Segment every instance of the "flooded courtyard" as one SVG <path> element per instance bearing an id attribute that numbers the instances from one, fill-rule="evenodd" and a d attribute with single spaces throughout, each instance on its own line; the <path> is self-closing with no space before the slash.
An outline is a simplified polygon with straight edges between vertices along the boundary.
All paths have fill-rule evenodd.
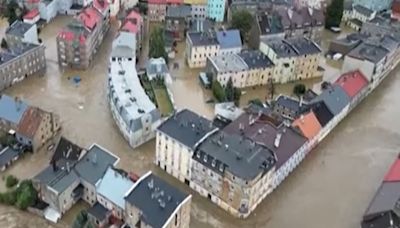
<path id="1" fill-rule="evenodd" d="M 169 182 L 185 191 L 193 193 L 191 228 L 215 227 L 222 228 L 250 227 L 285 228 L 297 227 L 304 228 L 359 228 L 359 220 L 390 164 L 397 155 L 400 144 L 400 121 L 396 121 L 400 115 L 399 89 L 400 85 L 400 68 L 396 69 L 382 84 L 379 88 L 358 107 L 318 146 L 277 190 L 264 200 L 250 217 L 245 220 L 235 219 L 222 210 L 161 171 L 153 165 L 154 140 L 136 149 L 131 149 L 121 135 L 111 116 L 106 98 L 106 90 L 108 59 L 111 48 L 111 43 L 117 31 L 113 25 L 96 57 L 94 66 L 88 71 L 72 71 L 60 72 L 57 62 L 56 39 L 57 32 L 69 21 L 69 17 L 57 17 L 53 22 L 43 29 L 40 35 L 46 46 L 47 70 L 46 76 L 29 78 L 5 91 L 8 95 L 21 97 L 31 104 L 56 113 L 61 117 L 63 135 L 82 146 L 89 147 L 94 141 L 121 157 L 118 167 L 141 174 L 151 169 Z M 173 78 L 172 90 L 177 108 L 190 108 L 207 117 L 213 117 L 213 106 L 204 102 L 211 97 L 210 91 L 206 91 L 200 87 L 197 77 L 200 70 L 191 70 L 186 68 L 183 57 L 184 43 L 179 43 L 177 60 L 181 69 L 171 70 Z M 39 217 L 19 211 L 10 207 L 0 206 L 0 227 L 68 227 L 73 217 L 68 215 L 60 225 L 51 225 Z M 44 151 L 19 161 L 8 171 L 20 177 L 29 178 L 36 174 L 43 166 L 50 155 Z M 244 104 L 255 96 L 265 98 L 266 88 L 249 89 L 240 102 Z M 77 85 L 70 80 L 75 76 L 80 76 L 83 80 Z M 292 93 L 289 85 L 278 90 L 283 93 Z M 5 22 L 0 21 L 0 34 L 4 34 Z M 71 213 L 79 211 L 80 207 L 72 209 Z M 306 85 L 311 87 L 314 82 Z"/>

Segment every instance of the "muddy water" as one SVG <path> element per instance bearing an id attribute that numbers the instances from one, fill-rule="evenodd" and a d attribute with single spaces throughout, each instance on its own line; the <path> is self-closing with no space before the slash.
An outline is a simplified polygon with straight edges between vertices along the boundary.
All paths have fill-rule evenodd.
<path id="1" fill-rule="evenodd" d="M 265 200 L 247 220 L 235 219 L 195 193 L 192 208 L 191 227 L 197 228 L 210 227 L 257 227 L 280 228 L 292 227 L 311 228 L 357 228 L 359 220 L 387 168 L 398 152 L 400 132 L 400 123 L 397 119 L 400 113 L 400 100 L 398 99 L 400 82 L 399 75 L 393 74 L 345 120 L 335 130 L 301 165 L 277 190 Z M 47 47 L 48 70 L 45 77 L 28 79 L 9 89 L 5 93 L 23 98 L 32 103 L 61 115 L 64 135 L 83 146 L 88 147 L 92 142 L 96 142 L 117 154 L 121 159 L 119 166 L 127 170 L 141 174 L 150 168 L 167 180 L 185 191 L 191 192 L 189 189 L 153 166 L 152 161 L 154 154 L 154 142 L 150 142 L 133 151 L 121 136 L 111 117 L 106 100 L 107 57 L 110 51 L 111 42 L 116 32 L 115 25 L 107 36 L 92 69 L 84 72 L 60 72 L 56 61 L 55 38 L 57 32 L 69 19 L 65 17 L 58 17 L 55 21 L 44 29 L 40 35 Z M 177 106 L 190 108 L 208 117 L 212 116 L 212 107 L 204 101 L 210 97 L 209 92 L 200 88 L 197 78 L 198 70 L 190 70 L 185 67 L 184 61 L 179 57 L 180 70 L 172 70 L 174 80 L 172 88 Z M 0 206 L 0 227 L 45 227 L 50 226 L 38 217 L 20 212 L 8 207 Z M 29 170 L 32 175 L 39 170 L 48 155 L 43 152 L 37 154 L 39 162 L 32 162 L 28 159 L 20 161 L 23 165 L 13 171 L 16 175 L 29 177 Z M 83 79 L 77 87 L 68 78 L 78 75 Z M 248 99 L 253 95 L 251 89 L 242 99 Z M 180 45 L 178 55 L 183 55 L 183 46 Z M 253 92 L 262 96 L 262 88 L 259 92 Z M 0 24 L 2 31 L 4 24 Z M 80 210 L 75 208 L 72 212 Z"/>

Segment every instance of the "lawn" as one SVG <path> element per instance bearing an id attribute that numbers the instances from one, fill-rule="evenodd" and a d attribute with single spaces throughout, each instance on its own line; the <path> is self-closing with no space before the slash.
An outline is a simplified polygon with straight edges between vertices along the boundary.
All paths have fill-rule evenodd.
<path id="1" fill-rule="evenodd" d="M 159 110 L 162 116 L 165 116 L 171 114 L 173 110 L 173 107 L 167 91 L 166 88 L 154 88 L 154 93 L 157 101 L 158 107 Z"/>

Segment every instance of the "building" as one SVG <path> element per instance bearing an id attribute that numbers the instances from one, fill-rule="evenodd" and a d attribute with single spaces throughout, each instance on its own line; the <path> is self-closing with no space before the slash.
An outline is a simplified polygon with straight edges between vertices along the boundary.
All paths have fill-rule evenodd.
<path id="1" fill-rule="evenodd" d="M 88 151 L 69 149 L 77 147 L 71 143 L 65 143 L 62 148 L 55 149 L 63 152 L 64 156 L 59 156 L 58 160 L 65 160 L 63 163 L 56 160 L 52 160 L 50 165 L 43 170 L 32 179 L 33 183 L 39 194 L 40 199 L 49 204 L 51 214 L 45 214 L 45 217 L 55 222 L 73 206 L 78 200 L 82 199 L 92 206 L 97 202 L 97 196 L 96 185 L 102 178 L 109 166 L 114 166 L 120 159 L 106 150 L 95 144 L 90 147 Z M 71 160 L 64 157 L 75 157 Z"/>
<path id="2" fill-rule="evenodd" d="M 359 103 L 359 101 L 363 98 L 368 85 L 368 79 L 364 76 L 360 70 L 355 70 L 357 71 L 353 71 L 342 74 L 335 82 L 334 84 L 340 85 L 349 97 L 350 97 L 351 101 L 351 106 L 354 106 Z"/>
<path id="3" fill-rule="evenodd" d="M 363 5 L 354 5 L 352 8 L 352 13 L 350 18 L 347 22 L 346 24 L 352 28 L 357 31 L 360 31 L 362 27 L 363 23 L 373 19 L 376 15 L 376 11 L 371 10 L 367 8 Z"/>
<path id="4" fill-rule="evenodd" d="M 388 10 L 391 8 L 393 0 L 384 0 L 380 1 L 372 0 L 353 0 L 353 3 L 361 5 L 373 11 L 381 11 Z"/>
<path id="5" fill-rule="evenodd" d="M 220 46 L 219 51 L 219 55 L 233 54 L 237 54 L 241 52 L 242 48 L 242 42 L 239 30 L 236 29 L 228 30 L 223 29 L 222 31 L 217 31 L 216 34 L 216 38 Z"/>
<path id="6" fill-rule="evenodd" d="M 109 21 L 109 7 L 108 3 L 102 0 L 95 0 L 91 6 L 84 9 L 75 17 L 73 21 L 66 26 L 57 36 L 57 44 L 58 60 L 59 66 L 63 68 L 68 67 L 76 69 L 85 69 L 91 66 L 91 64 L 110 26 Z"/>
<path id="7" fill-rule="evenodd" d="M 183 0 L 184 4 L 187 4 L 191 6 L 191 18 L 197 20 L 206 20 L 207 14 L 207 1 L 205 0 Z"/>
<path id="8" fill-rule="evenodd" d="M 104 175 L 98 183 L 96 183 L 97 199 L 98 203 L 104 207 L 107 211 L 111 212 L 110 215 L 121 220 L 124 219 L 125 205 L 125 201 L 124 197 L 127 192 L 133 187 L 134 183 L 128 176 L 128 174 L 115 169 L 112 167 L 108 167 Z M 94 205 L 95 208 L 99 206 Z"/>
<path id="9" fill-rule="evenodd" d="M 219 44 L 214 33 L 212 32 L 188 32 L 186 39 L 186 57 L 187 63 L 190 68 L 196 68 L 205 67 L 207 62 L 207 58 L 210 57 L 216 56 L 219 52 L 220 45 Z"/>
<path id="10" fill-rule="evenodd" d="M 145 36 L 146 30 L 142 16 L 136 11 L 132 10 L 126 17 L 124 22 L 121 26 L 121 31 L 130 32 L 136 35 L 136 56 L 139 56 L 142 48 L 144 36 Z"/>
<path id="11" fill-rule="evenodd" d="M 231 78 L 234 87 L 243 88 L 252 86 L 263 85 L 267 84 L 269 79 L 273 78 L 273 73 L 274 65 L 270 59 L 259 51 L 244 51 L 239 54 L 232 54 L 218 55 L 214 57 L 210 57 L 207 64 L 206 68 L 206 72 L 212 75 L 222 86 L 226 86 L 226 85 Z"/>
<path id="12" fill-rule="evenodd" d="M 305 137 L 309 140 L 313 140 L 318 134 L 321 131 L 322 127 L 313 111 L 311 109 L 311 111 L 302 115 L 298 118 L 293 121 L 292 126 L 300 131 L 304 137 Z"/>
<path id="13" fill-rule="evenodd" d="M 305 37 L 315 41 L 320 42 L 324 26 L 325 19 L 323 11 L 306 7 L 298 9 L 294 9 L 286 7 L 279 7 L 268 13 L 261 14 L 256 17 L 256 23 L 254 23 L 250 31 L 249 45 L 253 48 L 259 48 L 261 40 L 268 39 L 299 37 Z"/>
<path id="14" fill-rule="evenodd" d="M 25 43 L 35 44 L 39 44 L 38 39 L 37 27 L 36 24 L 34 24 L 26 23 L 18 20 L 14 22 L 6 29 L 6 33 L 5 38 L 9 47 L 21 46 Z"/>
<path id="15" fill-rule="evenodd" d="M 0 171 L 3 172 L 17 160 L 21 154 L 21 153 L 9 147 L 4 147 L 0 152 Z"/>
<path id="16" fill-rule="evenodd" d="M 336 54 L 340 54 L 341 56 L 339 57 L 343 58 L 351 51 L 360 44 L 366 39 L 369 37 L 363 33 L 353 33 L 351 34 L 350 34 L 345 37 L 336 39 L 331 41 L 329 45 L 328 52 L 328 54 L 332 57 L 336 55 Z M 365 23 L 363 26 L 364 27 Z"/>
<path id="17" fill-rule="evenodd" d="M 155 163 L 162 169 L 181 181 L 189 185 L 192 177 L 191 173 L 192 159 L 194 152 L 199 144 L 204 138 L 217 130 L 212 124 L 212 122 L 188 110 L 184 109 L 169 118 L 163 123 L 159 127 L 157 130 L 156 145 L 156 154 Z"/>
<path id="18" fill-rule="evenodd" d="M 294 5 L 298 8 L 309 7 L 315 9 L 321 9 L 326 4 L 326 0 L 295 0 Z"/>
<path id="19" fill-rule="evenodd" d="M 200 145 L 193 158 L 191 187 L 202 195 L 233 215 L 245 219 L 272 190 L 274 168 L 276 160 L 273 153 L 266 147 L 256 144 L 252 141 L 243 137 L 238 134 L 227 134 L 219 130 L 206 139 Z"/>
<path id="20" fill-rule="evenodd" d="M 386 174 L 382 182 L 375 195 L 369 204 L 362 218 L 361 225 L 362 228 L 383 227 L 393 227 L 400 226 L 400 218 L 397 205 L 400 199 L 400 178 L 399 174 L 400 168 L 400 161 L 397 157 Z"/>
<path id="21" fill-rule="evenodd" d="M 36 7 L 35 9 L 33 9 L 26 13 L 23 17 L 23 22 L 26 23 L 31 24 L 35 24 L 40 20 L 40 16 L 39 11 Z"/>
<path id="22" fill-rule="evenodd" d="M 155 105 L 150 99 L 141 85 L 135 66 L 135 35 L 130 33 L 120 32 L 119 36 L 114 40 L 109 69 L 108 94 L 108 98 L 110 105 L 112 115 L 123 136 L 129 143 L 131 147 L 135 148 L 155 137 L 155 130 L 161 122 L 161 116 Z"/>
<path id="23" fill-rule="evenodd" d="M 150 0 L 146 3 L 148 3 L 148 14 L 149 21 L 153 21 L 164 22 L 167 10 L 167 5 L 166 0 Z"/>
<path id="24" fill-rule="evenodd" d="M 39 3 L 39 7 L 40 17 L 47 23 L 48 23 L 57 16 L 58 10 L 58 2 L 60 1 L 54 0 L 41 0 Z M 68 0 L 65 2 L 69 2 L 71 3 L 70 8 L 72 5 L 72 1 Z"/>
<path id="25" fill-rule="evenodd" d="M 23 43 L 16 46 L 11 46 L 8 50 L 0 51 L 0 91 L 1 91 L 26 78 L 32 76 L 42 76 L 45 74 L 47 65 L 46 64 L 45 53 L 45 49 L 44 45 L 38 45 L 30 43 Z"/>
<path id="26" fill-rule="evenodd" d="M 3 132 L 9 132 L 11 129 L 11 132 L 15 132 L 25 112 L 28 108 L 28 105 L 23 101 L 17 98 L 13 98 L 3 94 L 0 97 L 0 130 Z"/>
<path id="27" fill-rule="evenodd" d="M 398 0 L 393 0 L 392 7 L 391 6 L 392 11 L 391 14 L 391 18 L 399 21 L 400 19 L 400 1 Z"/>
<path id="28" fill-rule="evenodd" d="M 25 111 L 16 130 L 16 138 L 18 142 L 31 148 L 34 153 L 44 147 L 48 141 L 56 135 L 60 129 L 59 118 L 52 113 L 44 111 L 38 108 L 32 107 L 28 107 Z"/>
<path id="29" fill-rule="evenodd" d="M 299 100 L 287 96 L 281 95 L 276 98 L 273 106 L 273 110 L 278 113 L 283 117 L 290 120 L 293 120 L 300 116 L 304 111 L 304 110 L 308 109 L 308 103 L 304 102 L 302 98 Z"/>
<path id="30" fill-rule="evenodd" d="M 114 18 L 117 16 L 120 10 L 121 5 L 120 0 L 107 0 L 107 1 L 110 6 L 110 16 Z"/>
<path id="31" fill-rule="evenodd" d="M 169 76 L 169 71 L 168 67 L 164 58 L 160 57 L 161 58 L 152 58 L 147 61 L 146 67 L 146 71 L 147 77 L 151 80 L 158 78 L 156 77 L 160 77 L 164 78 L 168 76 Z"/>
<path id="32" fill-rule="evenodd" d="M 343 71 L 346 72 L 355 70 L 359 69 L 369 81 L 374 81 L 385 69 L 385 65 L 388 53 L 389 53 L 385 48 L 378 46 L 366 43 L 362 43 L 355 48 L 345 56 L 343 66 Z"/>
<path id="33" fill-rule="evenodd" d="M 207 9 L 206 7 L 207 13 L 207 17 L 211 19 L 213 19 L 217 22 L 222 22 L 224 21 L 225 13 L 225 7 L 227 6 L 227 2 L 224 0 L 208 0 L 207 3 Z"/>
<path id="34" fill-rule="evenodd" d="M 125 194 L 125 222 L 131 227 L 143 227 L 160 228 L 164 227 L 179 228 L 189 227 L 190 217 L 191 195 L 181 192 L 177 189 L 154 175 L 150 172 L 148 172 L 139 179 L 131 189 Z"/>
<path id="35" fill-rule="evenodd" d="M 320 76 L 318 70 L 319 60 L 321 53 L 320 47 L 314 42 L 304 37 L 298 37 L 298 38 L 267 40 L 261 41 L 260 47 L 260 51 L 266 55 L 273 62 L 275 66 L 273 77 L 273 82 L 278 83 L 284 83 L 298 80 L 307 79 Z"/>
<path id="36" fill-rule="evenodd" d="M 185 37 L 185 33 L 189 26 L 189 19 L 191 16 L 191 6 L 187 5 L 169 5 L 171 6 L 167 6 L 167 12 L 165 18 L 165 30 L 171 32 L 171 33 L 174 39 L 178 41 L 182 41 Z"/>

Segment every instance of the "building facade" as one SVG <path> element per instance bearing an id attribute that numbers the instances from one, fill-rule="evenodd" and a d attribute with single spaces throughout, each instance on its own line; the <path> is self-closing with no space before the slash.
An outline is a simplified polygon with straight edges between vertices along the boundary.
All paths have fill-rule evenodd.
<path id="1" fill-rule="evenodd" d="M 186 39 L 186 57 L 187 63 L 190 68 L 198 68 L 205 67 L 207 62 L 207 58 L 216 56 L 219 52 L 220 46 L 216 38 L 214 33 L 210 32 L 206 33 L 202 32 L 188 32 Z"/>
<path id="2" fill-rule="evenodd" d="M 31 24 L 20 21 L 17 20 L 6 29 L 5 41 L 6 40 L 8 47 L 13 48 L 11 47 L 21 46 L 25 43 L 35 44 L 39 45 L 38 38 L 37 28 L 36 24 Z"/>
<path id="3" fill-rule="evenodd" d="M 151 0 L 149 1 L 148 2 L 148 14 L 149 21 L 153 21 L 164 22 L 167 10 L 167 7 L 166 0 Z"/>
<path id="4" fill-rule="evenodd" d="M 368 0 L 353 0 L 353 3 L 361 5 L 373 11 L 381 11 L 390 9 L 392 5 L 393 0 L 384 0 L 380 1 Z"/>
<path id="5" fill-rule="evenodd" d="M 213 19 L 217 22 L 222 22 L 224 21 L 225 13 L 225 9 L 227 5 L 227 2 L 224 0 L 208 0 L 207 3 L 207 17 L 211 19 Z"/>

